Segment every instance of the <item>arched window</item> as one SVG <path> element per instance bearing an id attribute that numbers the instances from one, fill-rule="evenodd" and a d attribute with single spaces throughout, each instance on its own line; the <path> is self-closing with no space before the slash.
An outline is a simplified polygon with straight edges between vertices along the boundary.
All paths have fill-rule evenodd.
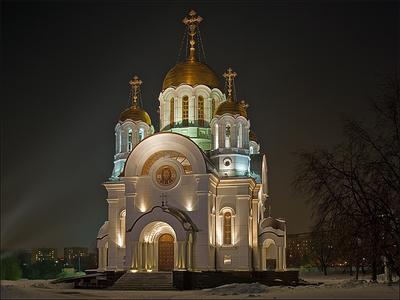
<path id="1" fill-rule="evenodd" d="M 118 244 L 121 248 L 122 247 L 125 245 L 125 240 L 126 222 L 126 211 L 125 209 L 121 211 L 119 221 L 119 227 L 118 240 Z"/>
<path id="2" fill-rule="evenodd" d="M 119 143 L 118 139 L 119 135 L 118 136 L 117 132 L 115 132 L 115 138 L 116 148 L 115 149 L 116 153 L 119 153 Z"/>
<path id="3" fill-rule="evenodd" d="M 189 112 L 189 101 L 188 96 L 184 96 L 182 100 L 182 122 L 183 126 L 188 126 Z"/>
<path id="4" fill-rule="evenodd" d="M 239 123 L 238 131 L 237 142 L 237 146 L 238 148 L 242 148 L 243 146 L 243 130 L 242 123 Z"/>
<path id="5" fill-rule="evenodd" d="M 225 127 L 225 148 L 229 148 L 232 146 L 230 145 L 231 139 L 231 127 L 228 123 Z"/>
<path id="6" fill-rule="evenodd" d="M 144 138 L 144 128 L 140 128 L 138 133 L 139 135 L 139 141 L 142 141 Z"/>
<path id="7" fill-rule="evenodd" d="M 128 151 L 131 151 L 132 149 L 133 144 L 132 143 L 132 130 L 130 127 L 128 130 Z"/>
<path id="8" fill-rule="evenodd" d="M 216 99 L 212 98 L 211 113 L 211 118 L 215 117 L 214 116 L 215 110 L 215 100 Z"/>
<path id="9" fill-rule="evenodd" d="M 198 99 L 198 123 L 200 127 L 204 127 L 204 98 L 201 96 L 199 96 Z"/>
<path id="10" fill-rule="evenodd" d="M 254 147 L 252 146 L 250 146 L 249 149 L 250 154 L 254 154 Z"/>
<path id="11" fill-rule="evenodd" d="M 215 134 L 214 149 L 218 149 L 219 147 L 219 127 L 217 123 L 216 123 L 214 128 L 215 128 L 214 130 Z"/>
<path id="12" fill-rule="evenodd" d="M 225 212 L 223 215 L 223 244 L 226 245 L 231 245 L 232 243 L 232 216 L 231 212 Z"/>
<path id="13" fill-rule="evenodd" d="M 174 123 L 174 98 L 171 98 L 170 101 L 170 128 L 172 128 Z"/>

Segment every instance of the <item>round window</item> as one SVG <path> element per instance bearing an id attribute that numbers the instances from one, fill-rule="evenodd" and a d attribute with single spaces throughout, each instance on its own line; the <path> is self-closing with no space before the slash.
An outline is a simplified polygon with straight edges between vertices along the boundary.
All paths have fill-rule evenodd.
<path id="1" fill-rule="evenodd" d="M 223 162 L 226 167 L 230 166 L 231 164 L 231 159 L 229 158 L 225 158 Z"/>

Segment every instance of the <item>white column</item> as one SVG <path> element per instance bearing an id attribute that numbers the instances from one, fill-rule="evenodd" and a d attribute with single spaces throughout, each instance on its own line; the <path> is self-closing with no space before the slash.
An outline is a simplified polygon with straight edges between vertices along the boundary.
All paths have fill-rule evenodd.
<path id="1" fill-rule="evenodd" d="M 108 213 L 109 225 L 109 230 L 108 253 L 108 267 L 111 268 L 116 268 L 117 266 L 118 254 L 117 235 L 117 231 L 119 218 L 118 213 L 118 199 L 107 199 L 107 201 L 109 205 Z"/>

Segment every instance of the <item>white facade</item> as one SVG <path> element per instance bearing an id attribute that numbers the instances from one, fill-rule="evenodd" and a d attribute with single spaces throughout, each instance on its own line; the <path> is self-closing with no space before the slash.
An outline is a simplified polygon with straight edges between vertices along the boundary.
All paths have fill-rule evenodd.
<path id="1" fill-rule="evenodd" d="M 159 262 L 158 249 L 158 238 L 166 232 L 173 237 L 173 270 L 267 270 L 267 259 L 276 259 L 275 268 L 279 270 L 285 270 L 285 222 L 278 220 L 273 222 L 264 217 L 264 208 L 262 183 L 257 183 L 252 177 L 229 177 L 219 176 L 218 172 L 201 149 L 190 139 L 181 135 L 172 133 L 159 133 L 150 136 L 139 143 L 130 153 L 125 164 L 125 170 L 120 180 L 103 183 L 108 193 L 108 219 L 98 233 L 99 270 L 157 271 Z M 158 171 L 166 166 L 176 172 L 173 182 L 160 182 Z M 225 219 L 230 215 L 230 223 Z"/>
<path id="2" fill-rule="evenodd" d="M 215 114 L 217 107 L 225 103 L 225 107 L 234 104 L 219 88 L 191 82 L 205 80 L 216 86 L 215 74 L 210 74 L 211 69 L 204 67 L 199 72 L 199 62 L 191 63 L 195 58 L 194 38 L 191 42 L 190 55 L 183 71 L 190 75 L 174 74 L 169 78 L 171 82 L 177 78 L 183 78 L 181 82 L 175 82 L 159 93 L 160 133 L 155 133 L 147 114 L 133 106 L 135 113 L 115 126 L 116 142 L 116 153 L 114 159 L 114 169 L 110 180 L 103 184 L 107 191 L 108 218 L 100 228 L 97 238 L 97 245 L 99 252 L 98 271 L 122 271 L 141 272 L 182 270 L 201 271 L 209 270 L 236 271 L 285 270 L 286 226 L 285 221 L 267 216 L 265 212 L 268 202 L 268 184 L 266 158 L 260 151 L 260 143 L 250 139 L 250 121 L 245 113 L 230 112 L 228 108 L 220 115 Z M 135 84 L 140 82 L 136 76 Z"/>

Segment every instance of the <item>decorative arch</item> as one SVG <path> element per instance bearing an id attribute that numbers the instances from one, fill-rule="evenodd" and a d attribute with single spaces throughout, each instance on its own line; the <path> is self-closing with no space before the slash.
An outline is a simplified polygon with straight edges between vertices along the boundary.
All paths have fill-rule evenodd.
<path id="1" fill-rule="evenodd" d="M 158 160 L 163 159 L 169 158 L 175 160 L 182 165 L 185 174 L 189 174 L 192 173 L 192 166 L 186 156 L 179 152 L 170 150 L 166 150 L 164 151 L 160 151 L 153 154 L 147 159 L 142 169 L 141 174 L 142 176 L 149 175 L 149 172 L 151 168 Z"/>
<path id="2" fill-rule="evenodd" d="M 219 240 L 220 245 L 225 246 L 233 246 L 235 243 L 235 219 L 236 215 L 235 211 L 232 207 L 228 206 L 225 206 L 220 209 L 219 214 L 220 219 Z"/>
<path id="3" fill-rule="evenodd" d="M 134 148 L 129 155 L 125 164 L 124 169 L 123 176 L 127 177 L 136 176 L 141 176 L 143 168 L 147 160 L 154 154 L 161 151 L 175 151 L 181 153 L 188 161 L 191 166 L 192 174 L 205 174 L 207 169 L 205 159 L 202 152 L 194 142 L 185 136 L 179 134 L 166 132 L 156 134 L 152 135 L 145 139 Z"/>

